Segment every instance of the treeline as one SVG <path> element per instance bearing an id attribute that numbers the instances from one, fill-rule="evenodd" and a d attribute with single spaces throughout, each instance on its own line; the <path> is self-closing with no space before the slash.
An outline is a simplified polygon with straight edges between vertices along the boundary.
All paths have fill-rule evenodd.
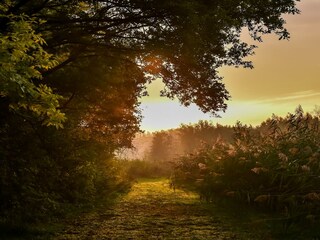
<path id="1" fill-rule="evenodd" d="M 128 161 L 130 175 L 134 178 L 134 176 L 139 177 L 156 177 L 165 176 L 170 177 L 174 166 L 179 157 L 189 154 L 196 153 L 203 148 L 221 140 L 229 142 L 233 141 L 233 127 L 210 123 L 211 122 L 202 120 L 195 124 L 182 124 L 179 128 L 169 130 L 150 133 L 141 133 L 137 134 L 133 141 L 133 148 L 129 149 L 125 149 L 117 155 L 121 158 L 129 160 Z"/>
<path id="2" fill-rule="evenodd" d="M 222 126 L 224 125 L 210 123 L 209 121 L 204 121 L 202 120 L 195 124 L 182 124 L 179 128 L 166 131 L 162 131 L 153 133 L 149 151 L 146 155 L 148 160 L 155 161 L 173 161 L 179 156 L 188 154 L 195 153 L 200 149 L 207 145 L 211 145 L 220 140 L 231 142 L 233 139 L 233 128 L 230 126 Z"/>
<path id="3" fill-rule="evenodd" d="M 318 230 L 320 213 L 320 149 L 319 141 L 320 133 L 320 121 L 319 114 L 304 113 L 301 107 L 298 107 L 294 113 L 282 118 L 275 115 L 256 128 L 238 123 L 234 127 L 233 141 L 217 141 L 194 154 L 181 157 L 176 163 L 174 174 L 172 178 L 173 183 L 178 186 L 190 188 L 198 192 L 201 198 L 211 202 L 220 199 L 241 203 L 246 203 L 251 206 L 277 213 L 278 217 L 268 221 L 282 221 L 285 230 L 296 223 L 309 229 L 310 233 Z"/>
<path id="4" fill-rule="evenodd" d="M 173 161 L 179 156 L 196 152 L 206 145 L 211 145 L 219 140 L 228 141 L 233 141 L 233 126 L 225 126 L 218 124 L 213 124 L 211 121 L 201 120 L 197 123 L 193 124 L 182 124 L 179 128 L 148 133 L 138 133 L 133 140 L 133 148 L 127 149 L 122 149 L 118 154 L 119 158 L 132 159 L 140 159 L 148 161 L 153 161 L 155 162 L 164 161 L 168 162 Z"/>

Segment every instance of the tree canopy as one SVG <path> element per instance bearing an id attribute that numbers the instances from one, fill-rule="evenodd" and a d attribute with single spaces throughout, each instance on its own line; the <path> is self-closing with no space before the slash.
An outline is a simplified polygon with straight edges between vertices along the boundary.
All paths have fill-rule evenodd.
<path id="1" fill-rule="evenodd" d="M 63 60 L 54 68 L 43 72 L 44 77 L 59 70 L 78 66 L 80 62 L 93 62 L 97 64 L 105 65 L 104 74 L 105 79 L 112 78 L 116 81 L 122 80 L 127 82 L 134 81 L 136 85 L 141 85 L 135 95 L 139 96 L 142 92 L 142 85 L 150 80 L 150 74 L 154 77 L 161 77 L 166 86 L 162 94 L 172 98 L 177 97 L 185 106 L 195 102 L 205 112 L 214 112 L 226 109 L 225 101 L 230 97 L 216 69 L 224 65 L 232 65 L 248 67 L 252 66 L 251 62 L 245 60 L 245 57 L 253 53 L 254 46 L 247 44 L 240 39 L 240 34 L 244 27 L 248 29 L 251 37 L 261 42 L 263 34 L 274 33 L 278 35 L 280 39 L 286 39 L 290 36 L 284 26 L 283 14 L 294 14 L 299 12 L 295 6 L 297 0 L 279 0 L 267 1 L 245 0 L 224 0 L 216 1 L 198 0 L 176 1 L 166 0 L 160 1 L 124 0 L 69 1 L 59 0 L 55 1 L 45 0 L 30 1 L 26 0 L 6 0 L 7 6 L 6 14 L 25 14 L 47 21 L 37 30 L 42 33 L 47 43 L 47 50 L 60 55 Z M 116 67 L 122 67 L 121 72 L 127 72 L 130 76 L 120 76 L 114 73 Z M 78 82 L 71 85 L 79 85 Z"/>

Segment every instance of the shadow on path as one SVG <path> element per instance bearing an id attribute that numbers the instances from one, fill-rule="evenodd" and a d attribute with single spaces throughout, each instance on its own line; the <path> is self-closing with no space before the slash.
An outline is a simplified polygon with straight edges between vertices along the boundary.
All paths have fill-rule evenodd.
<path id="1" fill-rule="evenodd" d="M 132 190 L 110 209 L 107 209 L 102 212 L 93 213 L 77 220 L 55 239 L 61 240 L 70 239 L 122 239 L 120 240 L 131 239 L 234 239 L 248 239 L 248 234 L 246 238 L 234 233 L 232 226 L 227 224 L 225 220 L 208 213 L 203 203 L 200 202 L 196 194 L 178 190 L 174 191 L 170 189 L 168 180 L 160 179 L 148 180 L 137 182 L 132 188 Z"/>

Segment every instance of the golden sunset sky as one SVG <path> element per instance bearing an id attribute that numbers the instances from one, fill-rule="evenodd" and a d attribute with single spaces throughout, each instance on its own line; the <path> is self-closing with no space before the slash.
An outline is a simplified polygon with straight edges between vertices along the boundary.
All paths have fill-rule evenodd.
<path id="1" fill-rule="evenodd" d="M 225 125 L 233 125 L 238 120 L 246 124 L 257 125 L 273 114 L 284 116 L 289 112 L 293 112 L 300 103 L 305 111 L 312 112 L 316 105 L 320 105 L 320 0 L 303 0 L 297 5 L 301 11 L 301 15 L 285 16 L 287 22 L 286 26 L 292 36 L 289 41 L 284 40 L 280 41 L 275 35 L 264 36 L 264 40 L 261 44 L 250 40 L 248 36 L 243 33 L 243 39 L 259 46 L 255 51 L 255 55 L 249 58 L 254 63 L 254 69 L 247 69 L 228 67 L 220 69 L 220 75 L 224 77 L 224 82 L 231 96 L 231 100 L 227 102 L 228 106 L 226 113 L 221 113 L 221 118 L 213 118 L 208 114 L 204 114 L 194 105 L 187 108 L 181 106 L 177 100 L 170 100 L 160 96 L 160 91 L 163 87 L 161 80 L 157 80 L 148 87 L 149 96 L 141 99 L 141 105 L 143 118 L 141 126 L 142 130 L 151 131 L 164 130 L 178 127 L 182 123 L 194 123 L 202 119 Z"/>

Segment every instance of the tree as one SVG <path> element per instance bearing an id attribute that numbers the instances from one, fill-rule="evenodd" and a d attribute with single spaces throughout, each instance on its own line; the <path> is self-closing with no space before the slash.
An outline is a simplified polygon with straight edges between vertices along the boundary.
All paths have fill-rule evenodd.
<path id="1" fill-rule="evenodd" d="M 190 125 L 182 124 L 178 129 L 184 153 L 193 153 L 196 151 L 198 151 L 206 146 L 212 146 L 218 141 L 231 142 L 233 133 L 233 129 L 231 127 L 219 125 L 220 124 L 214 125 L 207 121 L 202 121 L 202 120 L 197 123 Z"/>
<path id="2" fill-rule="evenodd" d="M 109 62 L 93 68 L 102 57 L 97 56 L 94 60 L 82 59 L 57 71 L 56 67 L 61 65 L 67 52 L 53 51 L 51 55 L 43 49 L 44 45 L 48 46 L 39 32 L 40 24 L 44 24 L 42 20 L 35 16 L 31 17 L 23 12 L 16 12 L 11 7 L 18 2 L 12 1 L 0 2 L 0 62 L 1 66 L 0 73 L 0 161 L 0 208 L 1 214 L 0 221 L 18 225 L 39 220 L 52 213 L 60 212 L 65 204 L 87 202 L 115 190 L 113 187 L 120 186 L 116 170 L 111 159 L 114 150 L 122 146 L 130 145 L 130 139 L 137 130 L 139 116 L 135 116 L 137 110 L 132 107 L 136 105 L 135 90 L 139 88 L 134 81 L 137 74 L 133 71 L 121 72 L 124 67 L 115 62 L 112 63 L 112 70 L 106 71 L 105 67 Z M 111 81 L 103 82 L 98 79 L 118 74 L 124 78 L 124 74 L 131 74 L 126 83 L 122 81 Z M 74 88 L 70 86 L 78 80 L 78 85 Z M 92 78 L 94 80 L 92 85 L 86 86 Z M 85 70 L 79 75 L 79 68 Z M 56 74 L 49 74 L 50 70 Z M 92 70 L 96 71 L 93 76 Z"/>
<path id="3" fill-rule="evenodd" d="M 275 33 L 281 39 L 290 37 L 284 26 L 283 14 L 294 14 L 300 12 L 295 8 L 296 0 L 260 1 L 247 0 L 243 1 L 237 0 L 209 1 L 201 0 L 173 1 L 111 0 L 89 1 L 39 0 L 35 1 L 23 0 L 6 0 L 2 6 L 3 16 L 23 14 L 46 22 L 35 27 L 47 42 L 46 51 L 56 55 L 59 63 L 49 69 L 42 69 L 41 73 L 48 85 L 65 98 L 59 109 L 65 112 L 69 119 L 74 119 L 74 125 L 80 124 L 100 138 L 108 134 L 117 147 L 128 140 L 127 145 L 139 127 L 140 115 L 138 98 L 145 94 L 145 84 L 158 77 L 162 78 L 166 86 L 162 94 L 171 98 L 177 97 L 185 106 L 195 102 L 202 111 L 214 113 L 226 109 L 225 101 L 230 97 L 216 69 L 224 65 L 252 67 L 251 62 L 246 61 L 245 57 L 253 53 L 254 47 L 240 40 L 240 34 L 244 28 L 248 28 L 250 35 L 255 39 L 261 41 L 262 34 Z M 0 31 L 4 33 L 8 32 L 8 18 L 0 17 Z M 40 82 L 33 81 L 38 87 Z"/>
<path id="4" fill-rule="evenodd" d="M 171 150 L 172 143 L 172 137 L 169 133 L 164 131 L 162 131 L 154 133 L 150 152 L 150 159 L 157 162 L 162 162 L 170 160 L 171 157 L 172 159 L 172 148 Z"/>
<path id="5" fill-rule="evenodd" d="M 4 10 L 4 5 L 0 3 L 0 18 L 7 20 L 7 30 L 5 34 L 0 34 L 0 93 L 1 111 L 4 120 L 6 113 L 10 110 L 26 118 L 30 118 L 34 117 L 41 121 L 43 125 L 49 126 L 62 127 L 62 123 L 65 119 L 64 114 L 58 109 L 59 105 L 59 101 L 62 97 L 53 93 L 52 89 L 43 83 L 37 85 L 33 82 L 35 79 L 42 80 L 41 71 L 45 69 L 51 69 L 56 63 L 50 54 L 47 53 L 42 47 L 45 43 L 42 37 L 33 30 L 33 26 L 39 23 L 35 20 L 23 15 L 19 16 L 11 15 L 3 15 L 1 10 Z"/>
<path id="6" fill-rule="evenodd" d="M 162 94 L 172 98 L 176 97 L 185 105 L 195 102 L 203 112 L 214 112 L 226 109 L 225 101 L 230 97 L 218 74 L 217 69 L 224 65 L 230 65 L 252 67 L 252 63 L 243 59 L 252 54 L 254 47 L 240 40 L 240 34 L 244 28 L 248 28 L 249 32 L 253 39 L 261 41 L 263 34 L 276 33 L 280 39 L 289 39 L 289 34 L 284 26 L 283 14 L 294 14 L 299 12 L 295 6 L 297 0 L 257 1 L 247 0 L 230 0 L 214 1 L 198 0 L 176 1 L 166 0 L 160 1 L 152 0 L 148 1 L 136 0 L 65 1 L 61 0 L 54 1 L 42 0 L 33 1 L 17 0 L 11 0 L 6 14 L 15 13 L 23 13 L 43 19 L 48 22 L 40 29 L 48 43 L 48 51 L 64 53 L 64 60 L 53 69 L 46 71 L 45 75 L 49 74 L 83 59 L 92 60 L 99 56 L 103 57 L 104 62 L 117 61 L 122 65 L 126 63 L 130 65 L 129 69 L 138 67 L 141 72 L 151 74 L 155 77 L 162 77 L 166 87 Z M 150 80 L 150 75 L 144 74 L 136 84 L 144 84 Z"/>

